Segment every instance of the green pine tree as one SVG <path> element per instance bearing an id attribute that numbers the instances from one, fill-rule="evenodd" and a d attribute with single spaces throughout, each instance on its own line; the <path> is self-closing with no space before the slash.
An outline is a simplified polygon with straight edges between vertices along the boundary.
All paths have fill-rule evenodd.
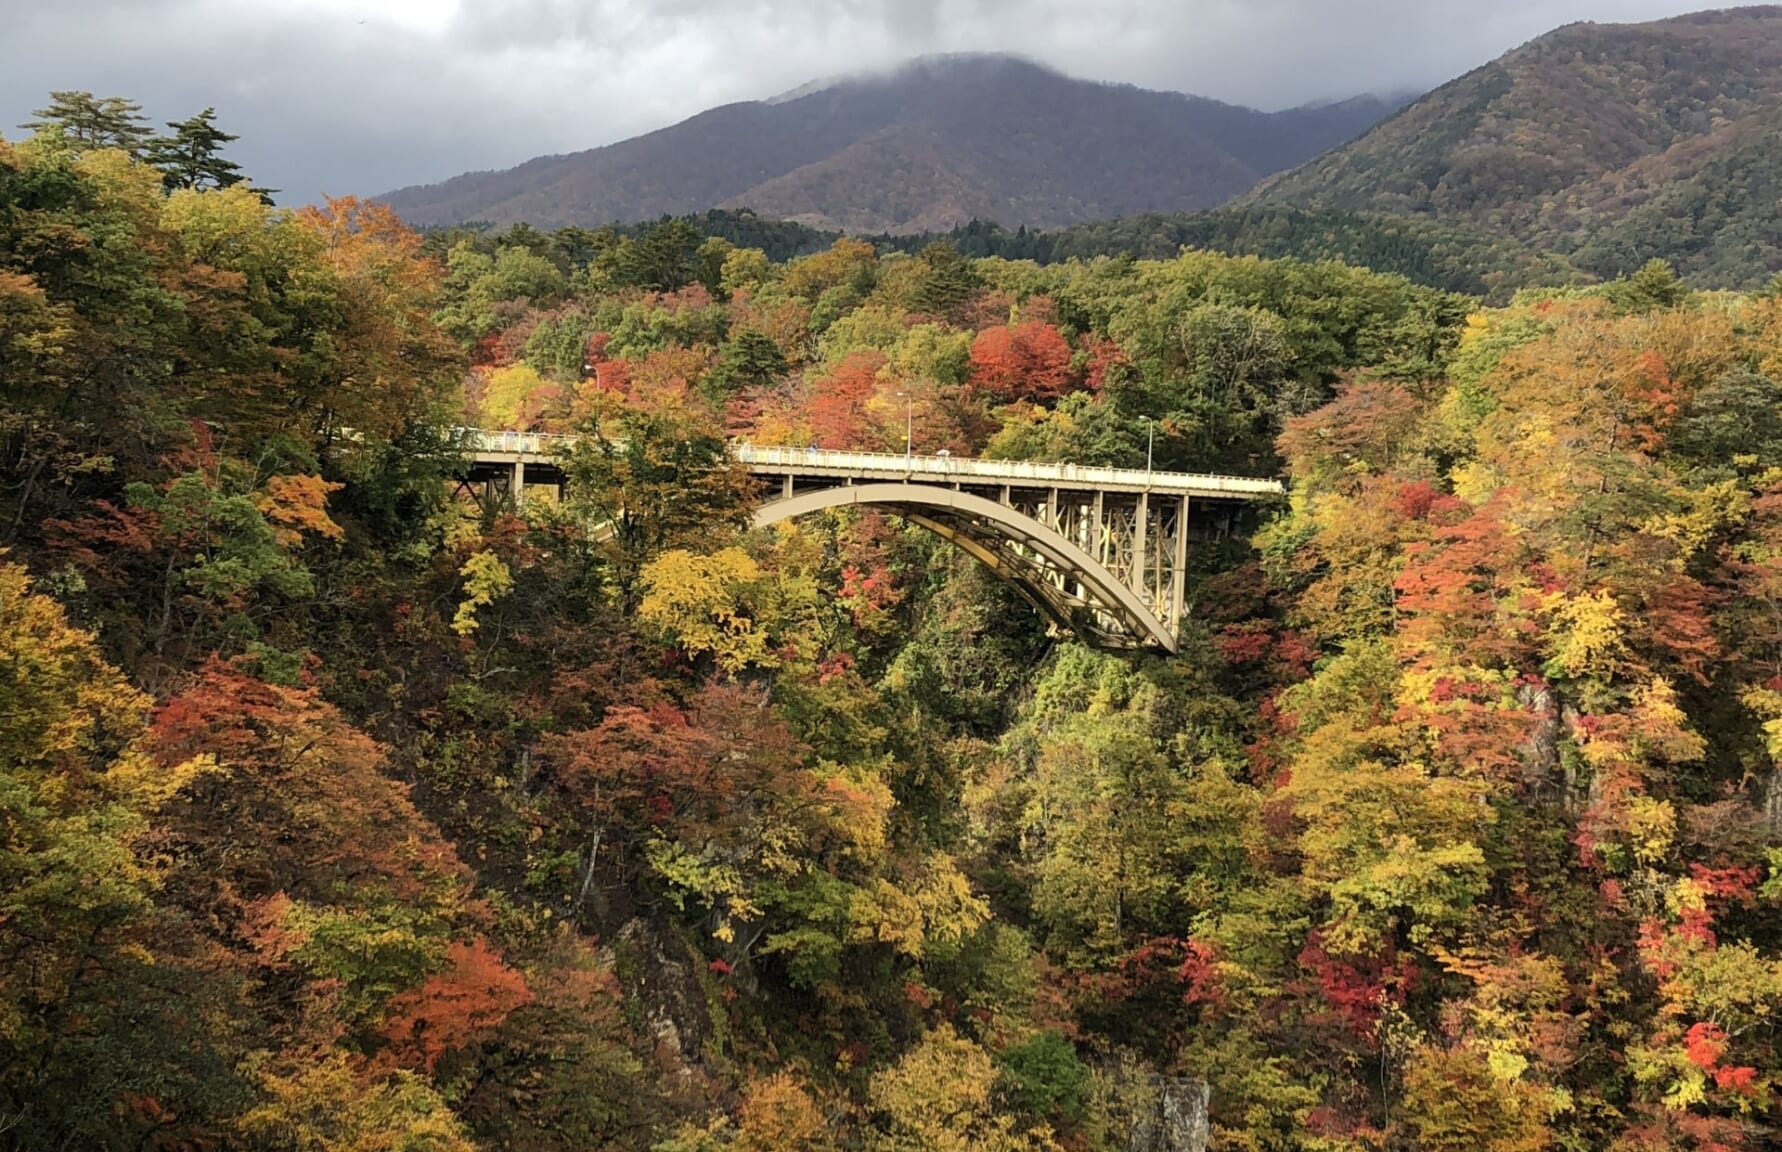
<path id="1" fill-rule="evenodd" d="M 227 188 L 243 181 L 239 165 L 221 156 L 222 147 L 240 138 L 215 127 L 215 108 L 207 108 L 199 114 L 181 122 L 167 122 L 174 134 L 149 141 L 144 151 L 145 159 L 163 172 L 164 186 L 169 192 L 180 189 Z"/>
<path id="2" fill-rule="evenodd" d="M 962 257 L 953 245 L 943 242 L 933 242 L 924 247 L 916 258 L 923 268 L 915 287 L 915 302 L 919 310 L 936 317 L 949 318 L 982 286 L 979 277 L 969 262 Z"/>
<path id="3" fill-rule="evenodd" d="M 37 119 L 20 125 L 40 138 L 58 140 L 70 148 L 80 151 L 117 148 L 139 157 L 152 138 L 138 103 L 118 97 L 95 97 L 90 91 L 52 91 L 49 105 L 32 112 Z"/>

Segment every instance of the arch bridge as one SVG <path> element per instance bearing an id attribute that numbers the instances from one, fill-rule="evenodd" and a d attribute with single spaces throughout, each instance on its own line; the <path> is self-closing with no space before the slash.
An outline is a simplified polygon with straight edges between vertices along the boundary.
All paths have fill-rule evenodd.
<path id="1" fill-rule="evenodd" d="M 1279 497 L 1283 487 L 1273 480 L 928 455 L 894 455 L 761 446 L 740 442 L 731 444 L 731 457 L 761 479 L 764 497 L 754 519 L 759 528 L 840 507 L 880 508 L 949 540 L 1008 582 L 1055 624 L 1101 647 L 1176 650 L 1184 616 L 1187 561 L 1191 544 L 1225 535 L 1242 504 Z M 518 503 L 539 486 L 561 489 L 565 477 L 556 458 L 571 439 L 527 433 L 468 432 L 471 465 L 463 480 Z"/>

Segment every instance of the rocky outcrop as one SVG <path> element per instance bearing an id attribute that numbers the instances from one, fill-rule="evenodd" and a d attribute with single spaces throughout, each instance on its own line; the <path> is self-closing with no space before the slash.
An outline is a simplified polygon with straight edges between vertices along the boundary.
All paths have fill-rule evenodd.
<path id="1" fill-rule="evenodd" d="M 675 1088 L 686 1090 L 701 1078 L 698 1068 L 713 1027 L 695 966 L 698 962 L 676 938 L 640 917 L 627 922 L 613 938 L 611 949 L 615 970 L 630 1002 L 642 1007 L 643 1021 L 653 1042 L 655 1060 Z"/>
<path id="2" fill-rule="evenodd" d="M 1527 734 L 1517 750 L 1522 763 L 1525 785 L 1530 795 L 1545 797 L 1552 789 L 1560 765 L 1559 740 L 1561 733 L 1560 714 L 1551 688 L 1543 682 L 1532 681 L 1518 685 L 1515 695 L 1516 703 L 1531 718 Z"/>
<path id="3" fill-rule="evenodd" d="M 1210 1126 L 1208 1113 L 1210 1090 L 1206 1082 L 1192 1079 L 1151 1076 L 1150 1081 L 1152 1106 L 1135 1119 L 1130 1146 L 1131 1152 L 1207 1152 L 1210 1146 Z"/>

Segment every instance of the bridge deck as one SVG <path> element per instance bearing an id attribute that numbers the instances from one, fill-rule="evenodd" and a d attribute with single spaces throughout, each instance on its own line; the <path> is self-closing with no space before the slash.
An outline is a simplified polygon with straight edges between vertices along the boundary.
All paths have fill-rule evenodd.
<path id="1" fill-rule="evenodd" d="M 958 484 L 1132 492 L 1172 493 L 1222 499 L 1261 499 L 1282 494 L 1279 482 L 1246 478 L 1092 466 L 981 459 L 933 455 L 902 455 L 756 446 L 740 442 L 732 447 L 733 458 L 753 469 L 770 474 L 870 480 L 910 480 L 947 485 Z"/>
<path id="2" fill-rule="evenodd" d="M 1284 487 L 1274 480 L 1136 469 L 965 458 L 940 455 L 909 455 L 763 446 L 737 441 L 730 446 L 733 459 L 764 475 L 867 481 L 913 481 L 944 485 L 1002 485 L 1014 488 L 1058 488 L 1093 491 L 1166 493 L 1227 500 L 1260 500 L 1281 495 Z M 547 434 L 466 430 L 474 459 L 486 464 L 545 463 L 574 443 L 574 437 Z"/>

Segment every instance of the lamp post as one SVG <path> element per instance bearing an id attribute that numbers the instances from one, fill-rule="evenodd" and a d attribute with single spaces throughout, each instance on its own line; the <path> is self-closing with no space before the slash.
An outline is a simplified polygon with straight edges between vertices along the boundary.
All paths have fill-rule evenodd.
<path id="1" fill-rule="evenodd" d="M 1147 454 L 1146 471 L 1148 478 L 1153 470 L 1155 421 L 1147 416 L 1140 416 L 1147 428 Z"/>
<path id="2" fill-rule="evenodd" d="M 913 463 L 913 394 L 906 391 L 900 391 L 895 395 L 906 400 L 906 467 Z"/>

